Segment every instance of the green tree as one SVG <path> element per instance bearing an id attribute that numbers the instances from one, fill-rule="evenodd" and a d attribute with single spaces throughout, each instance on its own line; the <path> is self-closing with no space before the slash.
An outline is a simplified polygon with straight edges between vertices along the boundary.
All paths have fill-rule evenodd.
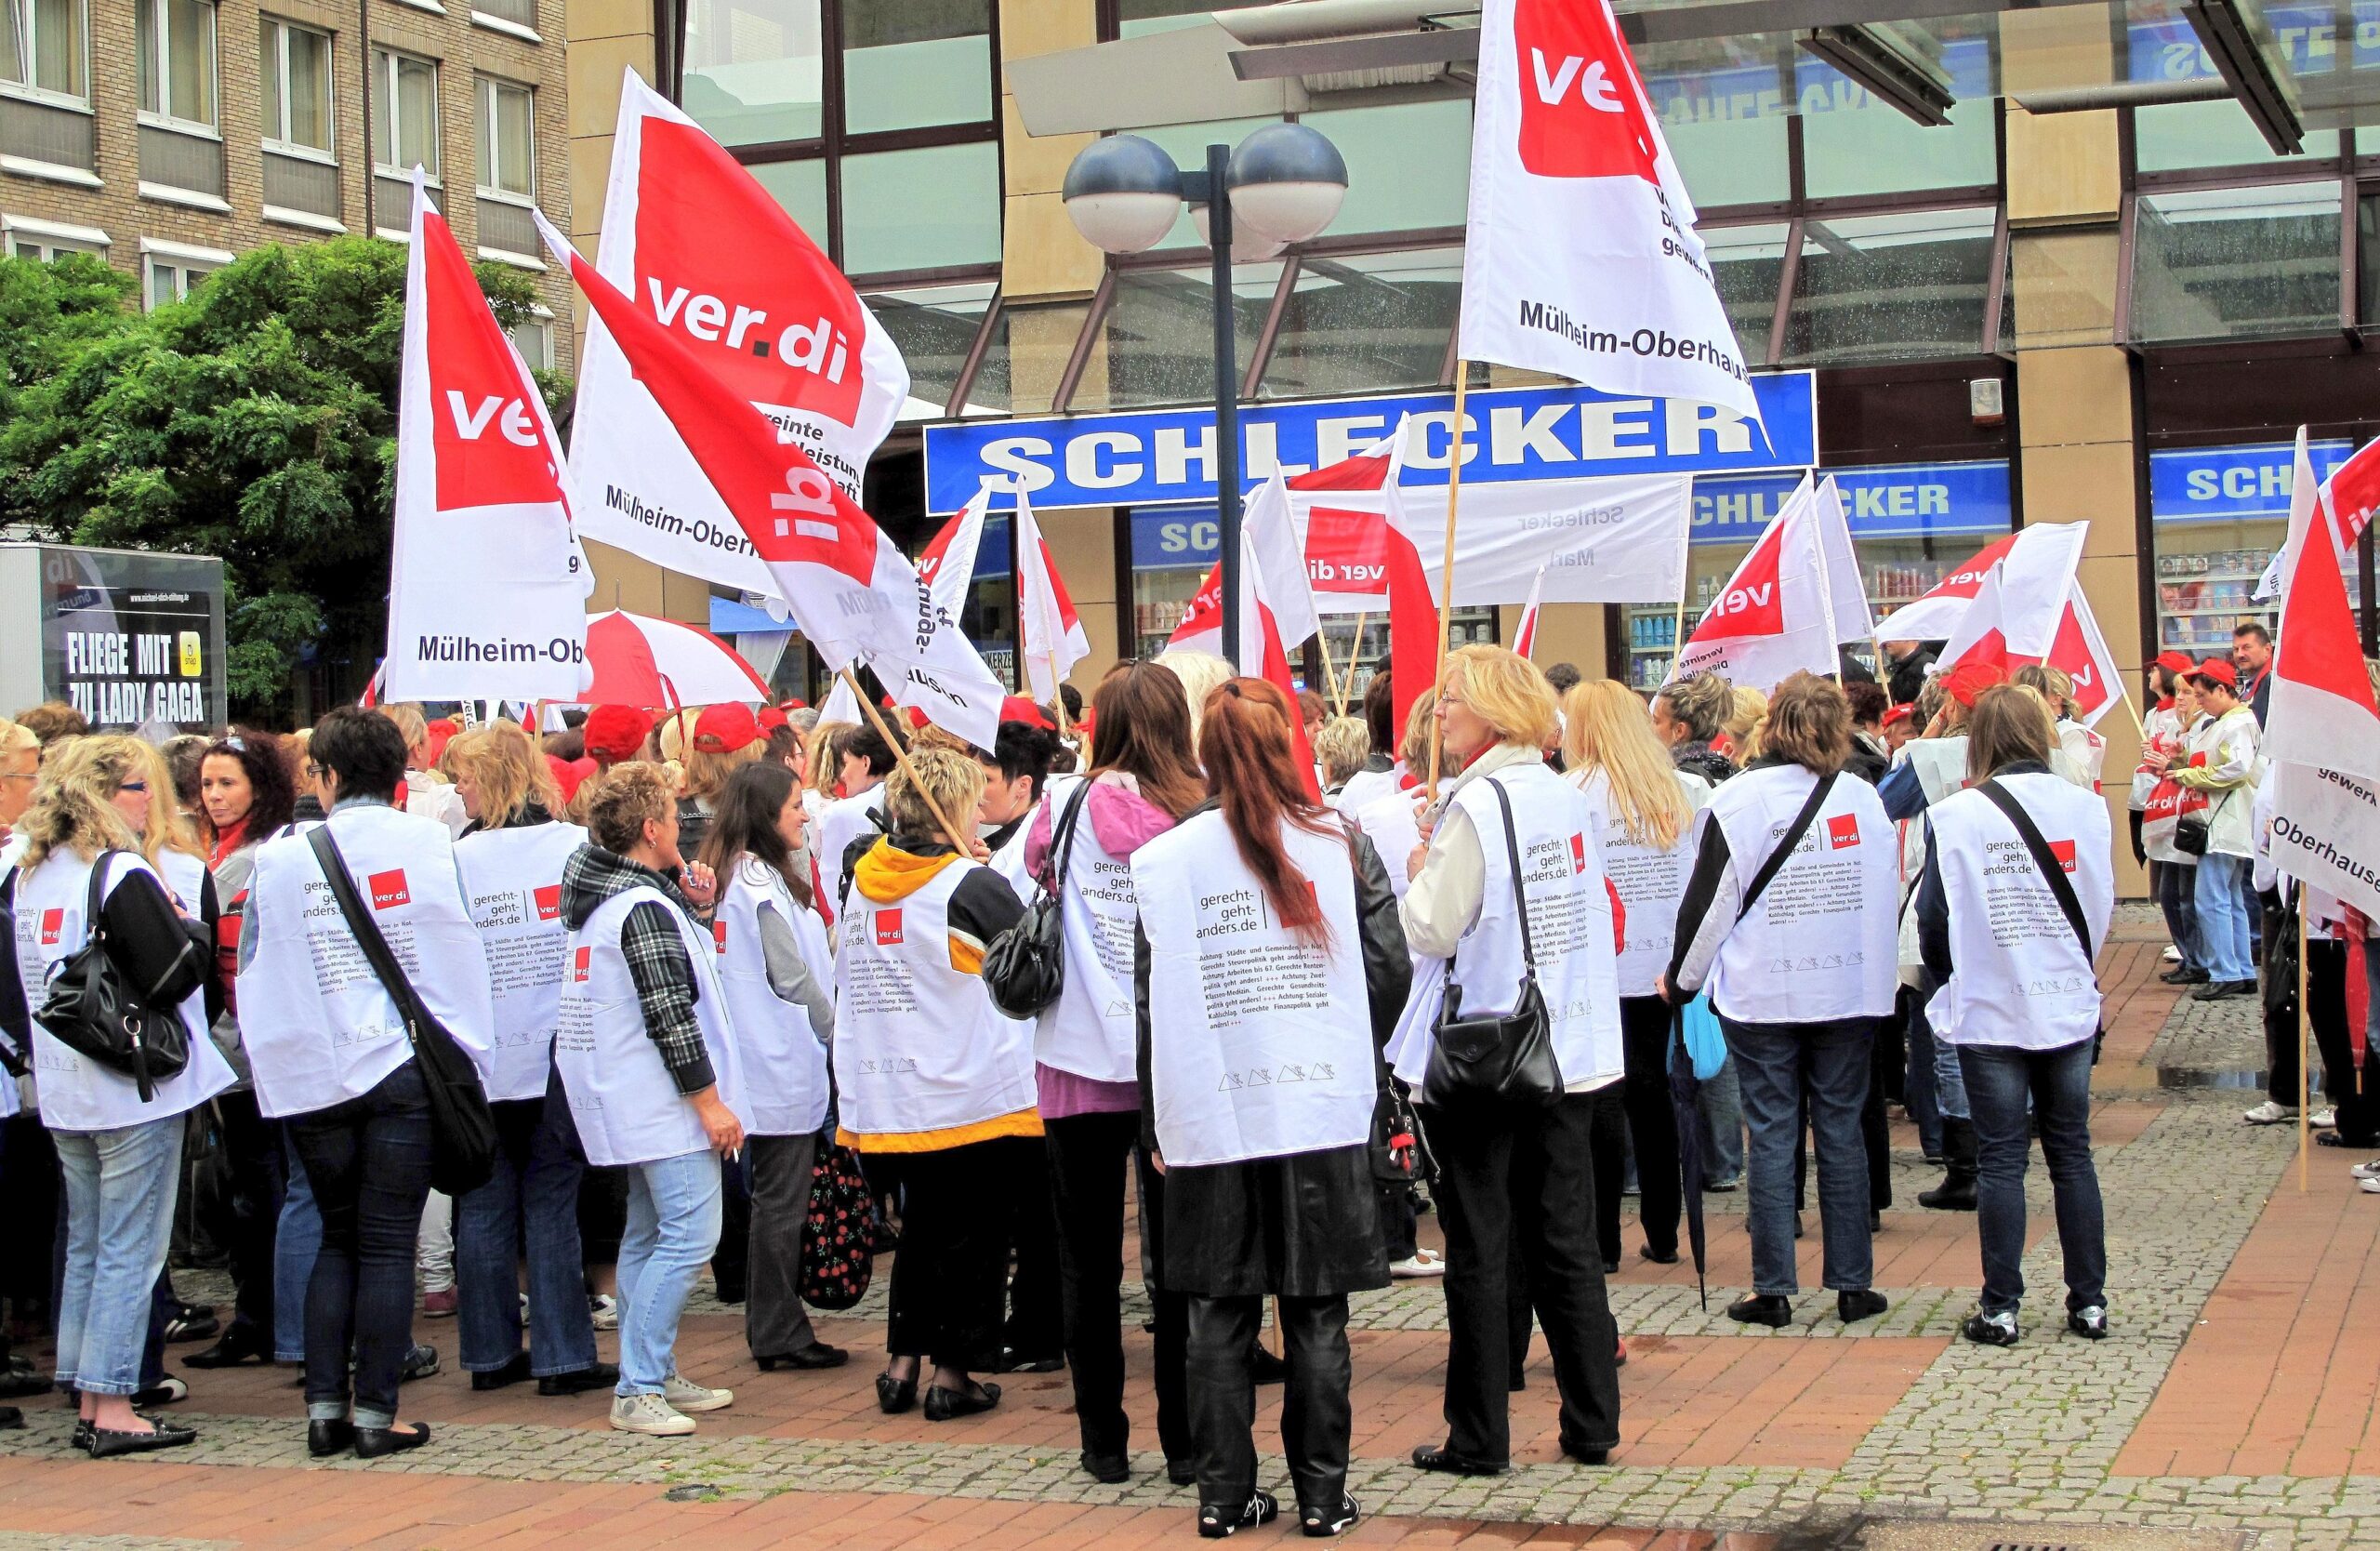
<path id="1" fill-rule="evenodd" d="M 0 523 L 22 524 L 58 541 L 219 555 L 227 564 L 228 694 L 239 715 L 285 712 L 302 652 L 311 644 L 334 669 L 334 694 L 359 688 L 385 637 L 406 249 L 377 238 L 348 237 L 311 245 L 260 247 L 210 276 L 187 300 L 143 315 L 129 311 L 128 285 L 90 262 L 0 260 L 0 362 L 13 376 L 0 407 Z M 490 263 L 478 272 L 499 322 L 509 328 L 528 316 L 536 298 L 530 276 Z M 567 384 L 546 381 L 549 403 L 565 396 Z"/>

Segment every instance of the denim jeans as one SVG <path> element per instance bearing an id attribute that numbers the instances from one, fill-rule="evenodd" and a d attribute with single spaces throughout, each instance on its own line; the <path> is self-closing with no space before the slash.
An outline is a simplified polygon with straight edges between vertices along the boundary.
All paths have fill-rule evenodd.
<path id="1" fill-rule="evenodd" d="M 577 1198 L 586 1160 L 557 1076 L 543 1098 L 494 1103 L 499 1146 L 491 1181 L 455 1202 L 454 1226 L 459 1343 L 463 1368 L 475 1373 L 500 1370 L 521 1351 L 522 1329 L 517 1267 L 524 1253 L 528 1268 L 531 1370 L 538 1377 L 582 1372 L 596 1363 L 596 1348 L 586 1291 L 577 1220 Z"/>
<path id="2" fill-rule="evenodd" d="M 322 1219 L 302 1163 L 284 1126 L 285 1188 L 276 1228 L 272 1274 L 274 1282 L 272 1339 L 275 1361 L 299 1364 L 305 1358 L 305 1306 L 312 1270 L 322 1241 Z"/>
<path id="3" fill-rule="evenodd" d="M 1870 1179 L 1861 1119 L 1869 1084 L 1872 1029 L 1866 1024 L 1744 1024 L 1722 1018 L 1733 1065 L 1739 1067 L 1742 1105 L 1749 1128 L 1749 1209 L 1755 1292 L 1791 1296 L 1799 1291 L 1793 1246 L 1794 1155 L 1802 1126 L 1802 1097 L 1806 1085 L 1810 1131 L 1815 1137 L 1824 1249 L 1823 1286 L 1835 1291 L 1865 1290 L 1872 1279 L 1872 1241 L 1869 1224 Z"/>
<path id="4" fill-rule="evenodd" d="M 1924 988 L 1903 986 L 1899 992 L 1904 1009 L 1904 1034 L 1905 1066 L 1903 1086 L 1905 1109 L 1920 1135 L 1922 1150 L 1928 1159 L 1939 1159 L 1942 1151 L 1942 1115 L 1937 1092 L 1934 1040 L 1923 1008 Z"/>
<path id="5" fill-rule="evenodd" d="M 1745 1167 L 1743 1120 L 1738 1063 L 1731 1053 L 1716 1074 L 1699 1086 L 1698 1105 L 1703 1123 L 1701 1147 L 1706 1182 L 1736 1183 L 1741 1179 Z"/>
<path id="6" fill-rule="evenodd" d="M 291 1133 L 321 1215 L 322 1239 L 308 1285 L 305 1319 L 306 1395 L 311 1420 L 337 1420 L 350 1416 L 350 1354 L 352 1350 L 352 1420 L 359 1428 L 385 1428 L 394 1422 L 402 1363 L 410 1347 L 416 1235 L 431 1176 L 431 1133 L 427 1094 L 418 1067 L 409 1059 L 365 1094 L 289 1120 Z"/>
<path id="7" fill-rule="evenodd" d="M 675 1371 L 674 1348 L 681 1313 L 700 1270 L 718 1246 L 722 1224 L 722 1176 L 718 1155 L 707 1149 L 627 1167 L 628 1191 L 627 1221 L 617 1262 L 620 1360 L 619 1397 L 662 1393 L 666 1378 Z"/>
<path id="8" fill-rule="evenodd" d="M 1930 1153 L 1940 1153 L 1940 1121 L 1944 1119 L 1969 1119 L 1969 1107 L 1955 1048 L 1935 1038 L 1926 1013 L 1927 1004 L 1943 982 L 1930 972 L 1921 972 L 1920 983 L 1910 991 L 1908 1027 L 1912 1093 L 1918 1086 L 1917 1073 L 1923 1050 L 1924 1069 L 1923 1086 L 1934 1118 L 1930 1138 L 1924 1120 L 1919 1120 L 1922 1138 L 1931 1141 Z M 1913 1119 L 1917 1113 L 1913 1101 L 1911 1107 Z"/>
<path id="9" fill-rule="evenodd" d="M 2194 903 L 2204 967 L 2213 981 L 2252 981 L 2254 977 L 2247 908 L 2242 898 L 2243 877 L 2249 866 L 2246 858 L 2210 853 L 2201 857 L 2196 871 Z"/>
<path id="10" fill-rule="evenodd" d="M 2195 905 L 2196 866 L 2192 864 L 2152 862 L 2156 874 L 2157 898 L 2174 946 L 2180 951 L 2184 967 L 2204 971 L 2207 963 L 2201 947 Z"/>
<path id="11" fill-rule="evenodd" d="M 2106 1260 L 2102 1202 L 2088 1135 L 2093 1041 L 2087 1040 L 2047 1052 L 2003 1046 L 1967 1045 L 1960 1048 L 1979 1144 L 1978 1225 L 1983 1271 L 1982 1307 L 1991 1314 L 2017 1309 L 2025 1289 L 2021 1271 L 2027 1213 L 2024 1186 L 2032 1133 L 2037 1125 L 2053 1188 L 2069 1311 L 2104 1304 Z"/>
<path id="12" fill-rule="evenodd" d="M 97 1132 L 54 1131 L 66 1200 L 67 1255 L 60 1300 L 55 1376 L 59 1385 L 103 1396 L 130 1396 L 139 1390 L 144 1349 L 150 1333 L 155 1288 L 169 1247 L 186 1113 Z"/>

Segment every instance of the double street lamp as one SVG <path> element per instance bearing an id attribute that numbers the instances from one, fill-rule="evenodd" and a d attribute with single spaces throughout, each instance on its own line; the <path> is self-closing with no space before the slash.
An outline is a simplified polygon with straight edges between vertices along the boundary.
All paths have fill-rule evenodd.
<path id="1" fill-rule="evenodd" d="M 1166 237 L 1187 201 L 1210 249 L 1216 427 L 1215 456 L 1224 655 L 1237 666 L 1239 638 L 1241 486 L 1232 266 L 1235 258 L 1259 262 L 1324 232 L 1338 212 L 1347 189 L 1347 168 L 1337 148 L 1319 132 L 1302 124 L 1280 123 L 1258 128 L 1235 147 L 1210 143 L 1202 168 L 1183 170 L 1166 151 L 1142 137 L 1123 133 L 1095 140 L 1073 159 L 1061 193 L 1069 217 L 1086 240 L 1111 255 L 1145 251 Z"/>

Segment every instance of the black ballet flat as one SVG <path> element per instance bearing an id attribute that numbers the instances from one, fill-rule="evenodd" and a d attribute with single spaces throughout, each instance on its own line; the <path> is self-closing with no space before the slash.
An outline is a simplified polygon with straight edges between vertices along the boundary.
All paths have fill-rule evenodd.
<path id="1" fill-rule="evenodd" d="M 887 1372 L 876 1376 L 875 1384 L 880 1412 L 889 1415 L 905 1413 L 915 1407 L 918 1398 L 918 1382 L 916 1378 L 896 1379 Z"/>
<path id="2" fill-rule="evenodd" d="M 1783 1328 L 1792 1321 L 1793 1311 L 1791 1300 L 1780 1294 L 1753 1294 L 1733 1302 L 1726 1310 L 1728 1318 L 1740 1323 Z"/>
<path id="3" fill-rule="evenodd" d="M 136 1432 L 93 1427 L 87 1448 L 90 1455 L 95 1460 L 185 1446 L 193 1442 L 198 1435 L 193 1428 L 155 1420 L 150 1432 Z"/>
<path id="4" fill-rule="evenodd" d="M 1094 1479 L 1104 1484 L 1118 1484 L 1129 1480 L 1130 1473 L 1128 1458 L 1124 1454 L 1100 1455 L 1087 1450 L 1081 1452 L 1079 1462 L 1081 1468 Z"/>
<path id="5" fill-rule="evenodd" d="M 1302 1532 L 1308 1538 L 1329 1538 L 1340 1535 L 1355 1526 L 1361 1517 L 1359 1507 L 1352 1495 L 1342 1491 L 1337 1504 L 1327 1506 L 1302 1506 L 1300 1513 Z"/>
<path id="6" fill-rule="evenodd" d="M 1448 1447 L 1424 1445 L 1416 1448 L 1411 1454 L 1411 1462 L 1417 1467 L 1425 1471 L 1470 1477 L 1489 1477 L 1502 1474 L 1508 1467 L 1505 1464 L 1469 1457 Z"/>
<path id="7" fill-rule="evenodd" d="M 1266 1491 L 1256 1491 L 1247 1503 L 1236 1507 L 1227 1505 L 1202 1505 L 1197 1515 L 1197 1532 L 1200 1537 L 1212 1539 L 1228 1538 L 1243 1530 L 1271 1523 L 1278 1515 L 1277 1500 Z"/>
<path id="8" fill-rule="evenodd" d="M 998 1406 L 1001 1394 L 1001 1386 L 996 1384 L 972 1382 L 966 1390 L 956 1390 L 937 1385 L 930 1386 L 924 1398 L 923 1412 L 926 1421 L 938 1423 L 987 1412 Z"/>
<path id="9" fill-rule="evenodd" d="M 355 1429 L 350 1421 L 341 1419 L 310 1420 L 308 1431 L 308 1447 L 310 1455 L 316 1458 L 327 1457 L 349 1450 L 355 1441 Z"/>
<path id="10" fill-rule="evenodd" d="M 374 1459 L 424 1446 L 430 1440 L 430 1430 L 426 1424 L 415 1423 L 411 1432 L 400 1432 L 392 1428 L 355 1428 L 353 1438 L 353 1451 L 356 1458 Z"/>
<path id="11" fill-rule="evenodd" d="M 841 1367 L 848 1361 L 849 1352 L 815 1340 L 806 1346 L 789 1353 L 756 1357 L 755 1361 L 762 1372 L 782 1369 L 796 1371 L 822 1371 Z"/>
<path id="12" fill-rule="evenodd" d="M 1641 1258 L 1650 1263 L 1666 1266 L 1679 1264 L 1680 1256 L 1678 1250 L 1673 1247 L 1666 1252 L 1657 1252 L 1649 1245 L 1641 1245 L 1638 1253 Z"/>

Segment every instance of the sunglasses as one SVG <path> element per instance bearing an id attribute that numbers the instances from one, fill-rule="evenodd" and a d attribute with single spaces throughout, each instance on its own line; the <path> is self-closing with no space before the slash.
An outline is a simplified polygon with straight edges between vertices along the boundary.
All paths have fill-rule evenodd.
<path id="1" fill-rule="evenodd" d="M 117 791 L 145 794 L 150 790 L 148 784 L 141 780 L 132 780 L 120 783 Z"/>

